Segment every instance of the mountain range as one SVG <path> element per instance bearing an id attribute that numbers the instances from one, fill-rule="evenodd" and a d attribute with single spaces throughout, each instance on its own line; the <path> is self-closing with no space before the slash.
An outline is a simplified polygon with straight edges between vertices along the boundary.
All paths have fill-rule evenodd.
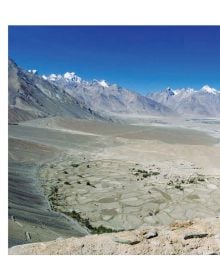
<path id="1" fill-rule="evenodd" d="M 204 116 L 215 117 L 220 116 L 220 92 L 214 88 L 212 88 L 205 84 L 201 89 L 197 90 L 190 88 L 186 88 L 174 90 L 170 88 L 168 88 L 160 92 L 153 93 L 147 96 L 152 99 L 168 107 L 177 113 L 181 115 L 190 116 Z"/>
<path id="2" fill-rule="evenodd" d="M 63 90 L 48 81 L 45 80 L 35 72 L 31 71 L 26 71 L 17 66 L 17 64 L 11 60 L 9 60 L 8 67 L 8 95 L 9 93 L 8 102 L 9 106 L 8 115 L 9 123 L 10 123 L 51 116 L 61 116 L 92 119 L 103 119 L 100 115 L 89 108 L 85 106 L 86 105 L 76 99 Z"/>
<path id="3" fill-rule="evenodd" d="M 148 114 L 155 115 L 165 114 L 170 114 L 173 112 L 168 107 L 155 101 L 151 99 L 146 96 L 140 95 L 122 87 L 116 84 L 110 84 L 103 80 L 100 81 L 98 80 L 87 81 L 82 79 L 73 72 L 68 72 L 63 75 L 58 75 L 52 74 L 48 76 L 43 76 L 44 79 L 64 90 L 79 101 L 85 103 L 86 106 L 98 112 L 106 114 L 107 113 L 112 114 L 116 113 L 137 114 Z"/>
<path id="4" fill-rule="evenodd" d="M 104 80 L 97 80 L 87 81 L 78 76 L 73 72 L 67 72 L 63 75 L 59 74 L 54 74 L 39 76 L 37 70 L 22 70 L 14 61 L 9 59 L 8 72 L 9 106 L 9 122 L 17 122 L 37 118 L 52 116 L 61 116 L 92 119 L 110 119 L 112 115 L 117 114 L 164 115 L 165 116 L 175 115 L 188 116 L 206 116 L 213 117 L 220 116 L 220 91 L 205 85 L 200 90 L 195 90 L 191 88 L 176 89 L 168 88 L 164 90 L 146 95 L 141 95 L 115 84 L 110 84 Z"/>

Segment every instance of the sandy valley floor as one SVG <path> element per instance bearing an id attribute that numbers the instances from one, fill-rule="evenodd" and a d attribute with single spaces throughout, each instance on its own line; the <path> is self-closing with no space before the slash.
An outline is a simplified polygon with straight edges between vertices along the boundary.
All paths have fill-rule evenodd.
<path id="1" fill-rule="evenodd" d="M 218 120 L 214 119 L 178 120 L 153 118 L 143 119 L 131 119 L 120 124 L 71 119 L 63 119 L 57 117 L 26 122 L 22 124 L 9 126 L 9 246 L 42 241 L 46 241 L 74 236 L 82 236 L 93 233 L 111 232 L 135 229 L 145 226 L 154 226 L 167 225 L 177 220 L 213 217 L 220 215 L 220 154 L 219 137 L 220 125 Z"/>

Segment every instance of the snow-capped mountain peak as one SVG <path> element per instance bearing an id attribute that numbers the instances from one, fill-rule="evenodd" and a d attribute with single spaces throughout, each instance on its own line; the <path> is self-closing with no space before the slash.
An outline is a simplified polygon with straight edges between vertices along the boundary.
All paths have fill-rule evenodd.
<path id="1" fill-rule="evenodd" d="M 96 85 L 104 87 L 104 88 L 108 88 L 109 87 L 108 83 L 104 80 L 99 80 L 93 79 L 91 83 L 92 85 Z"/>
<path id="2" fill-rule="evenodd" d="M 51 81 L 55 81 L 59 79 L 58 78 L 59 75 L 54 74 L 50 74 L 48 77 L 44 76 L 48 79 L 47 80 Z"/>
<path id="3" fill-rule="evenodd" d="M 62 75 L 60 74 L 56 75 L 58 74 L 51 74 L 47 76 L 45 75 L 42 76 L 43 79 L 54 82 L 61 81 L 69 83 L 76 83 L 78 84 L 82 82 L 82 78 L 78 76 L 73 72 L 67 72 Z"/>
<path id="4" fill-rule="evenodd" d="M 66 72 L 63 76 L 63 78 L 67 81 L 73 81 L 77 83 L 81 83 L 82 79 L 82 78 L 78 76 L 73 72 Z"/>
<path id="5" fill-rule="evenodd" d="M 46 75 L 42 75 L 42 78 L 51 82 L 56 83 L 63 86 L 68 86 L 68 88 L 73 86 L 74 88 L 80 84 L 87 86 L 101 86 L 102 88 L 106 88 L 110 87 L 106 80 L 100 80 L 94 79 L 90 81 L 84 80 L 81 77 L 77 76 L 75 72 L 67 72 L 62 75 L 60 74 L 51 74 L 47 76 Z"/>
<path id="6" fill-rule="evenodd" d="M 106 88 L 110 86 L 108 84 L 105 80 L 101 80 L 97 82 L 100 84 L 98 85 L 102 85 L 101 86 Z"/>
<path id="7" fill-rule="evenodd" d="M 216 94 L 217 90 L 214 88 L 209 87 L 208 85 L 204 85 L 201 89 L 201 91 L 208 93 L 215 94 Z"/>
<path id="8" fill-rule="evenodd" d="M 172 91 L 172 88 L 171 87 L 167 87 L 166 90 L 167 91 Z"/>
<path id="9" fill-rule="evenodd" d="M 49 79 L 46 77 L 48 76 L 43 75 L 42 74 L 42 78 L 45 80 Z"/>
<path id="10" fill-rule="evenodd" d="M 220 106 L 220 91 L 207 85 L 206 85 L 199 89 L 185 88 L 173 90 L 169 88 L 163 91 L 150 94 L 149 97 L 154 100 L 173 110 L 181 115 L 190 116 L 219 116 L 220 114 L 219 110 Z"/>
<path id="11" fill-rule="evenodd" d="M 37 74 L 39 72 L 35 69 L 31 70 L 28 70 L 28 72 L 33 74 Z"/>
<path id="12" fill-rule="evenodd" d="M 72 79 L 77 75 L 73 72 L 68 72 L 64 73 L 63 77 L 68 80 L 71 79 Z"/>
<path id="13" fill-rule="evenodd" d="M 175 92 L 171 87 L 167 87 L 165 90 L 166 93 L 170 96 L 177 94 Z"/>
<path id="14" fill-rule="evenodd" d="M 180 88 L 182 89 L 178 89 L 174 90 L 175 95 L 180 94 L 185 94 L 189 95 L 195 92 L 196 91 L 192 88 Z"/>
<path id="15" fill-rule="evenodd" d="M 169 96 L 173 96 L 183 93 L 188 94 L 188 95 L 196 91 L 192 88 L 187 88 L 175 89 L 175 90 L 170 87 L 167 87 L 165 91 L 168 95 Z"/>

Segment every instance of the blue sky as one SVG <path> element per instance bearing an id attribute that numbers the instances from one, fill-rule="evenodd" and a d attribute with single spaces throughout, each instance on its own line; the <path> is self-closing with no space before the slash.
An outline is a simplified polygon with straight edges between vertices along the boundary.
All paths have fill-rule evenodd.
<path id="1" fill-rule="evenodd" d="M 139 92 L 143 94 L 149 92 L 161 90 L 169 86 L 173 88 L 191 87 L 201 88 L 205 83 L 220 90 L 220 27 L 210 26 L 195 26 L 193 27 L 187 26 L 93 26 L 9 26 L 9 56 L 21 67 L 27 69 L 37 69 L 40 74 L 61 73 L 72 71 L 85 79 L 104 79 L 112 83 L 116 83 L 129 89 Z"/>

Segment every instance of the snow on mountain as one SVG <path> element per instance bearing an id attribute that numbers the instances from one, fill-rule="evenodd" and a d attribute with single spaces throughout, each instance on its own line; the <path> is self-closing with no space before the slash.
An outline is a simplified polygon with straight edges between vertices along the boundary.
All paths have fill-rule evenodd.
<path id="1" fill-rule="evenodd" d="M 97 81 L 99 84 L 100 85 L 103 87 L 108 88 L 109 87 L 108 83 L 104 80 L 100 80 L 102 81 Z"/>
<path id="2" fill-rule="evenodd" d="M 42 77 L 38 75 L 32 75 L 37 72 L 23 70 L 15 63 L 11 60 L 8 61 L 8 83 L 9 105 L 9 122 L 16 122 L 50 116 L 59 116 L 92 119 L 103 119 L 101 116 L 92 110 L 83 103 L 79 101 L 64 90 L 47 80 L 55 81 L 60 80 L 63 76 L 52 74 L 48 77 Z"/>
<path id="3" fill-rule="evenodd" d="M 203 86 L 200 90 L 200 91 L 212 94 L 215 94 L 219 92 L 214 88 L 212 88 L 207 85 Z"/>
<path id="4" fill-rule="evenodd" d="M 45 80 L 49 79 L 44 75 L 42 75 L 42 78 Z"/>
<path id="5" fill-rule="evenodd" d="M 43 78 L 48 80 L 49 81 L 53 81 L 66 80 L 64 81 L 68 82 L 72 81 L 77 83 L 81 83 L 82 79 L 73 72 L 67 72 L 62 75 L 60 74 L 51 74 L 47 76 L 45 75 L 42 76 Z"/>
<path id="6" fill-rule="evenodd" d="M 81 83 L 82 82 L 82 78 L 78 76 L 73 72 L 66 72 L 63 76 L 63 78 L 67 81 L 72 81 L 77 83 Z"/>
<path id="7" fill-rule="evenodd" d="M 31 70 L 28 70 L 28 72 L 33 74 L 37 74 L 39 72 L 35 69 Z"/>
<path id="8" fill-rule="evenodd" d="M 73 72 L 66 72 L 65 74 L 61 75 L 52 74 L 48 76 L 43 76 L 43 78 L 63 89 L 79 101 L 84 103 L 90 108 L 99 112 L 118 113 L 130 113 L 153 114 L 168 114 L 175 113 L 183 115 L 220 116 L 220 91 L 205 84 L 201 89 L 197 90 L 190 88 L 173 89 L 168 87 L 160 92 L 153 93 L 146 96 L 142 96 L 119 86 L 115 84 L 109 84 L 104 80 L 98 80 L 94 79 L 91 81 L 84 80 Z"/>
<path id="9" fill-rule="evenodd" d="M 164 106 L 144 96 L 137 94 L 119 86 L 115 84 L 110 84 L 106 82 L 108 81 L 93 79 L 92 81 L 88 81 L 84 80 L 78 76 L 73 72 L 68 72 L 63 75 L 58 75 L 52 74 L 46 77 L 48 81 L 66 91 L 80 102 L 86 103 L 86 106 L 98 112 L 105 113 L 130 113 L 153 114 L 167 114 L 171 112 L 171 110 Z"/>
<path id="10" fill-rule="evenodd" d="M 47 80 L 52 81 L 56 81 L 61 79 L 61 75 L 51 74 L 47 77 L 44 75 L 42 76 L 46 77 Z"/>
<path id="11" fill-rule="evenodd" d="M 190 95 L 191 94 L 196 91 L 192 88 L 180 88 L 182 89 L 178 89 L 174 90 L 175 94 L 175 95 L 180 94 Z"/>
<path id="12" fill-rule="evenodd" d="M 178 113 L 182 115 L 187 115 L 216 116 L 220 116 L 220 91 L 207 85 L 204 85 L 201 89 L 197 90 L 190 88 L 185 88 L 173 90 L 169 88 L 162 91 L 147 95 L 152 99 L 168 107 Z"/>
<path id="13" fill-rule="evenodd" d="M 170 96 L 175 95 L 175 91 L 173 90 L 171 89 L 173 88 L 167 87 L 165 90 L 168 95 Z"/>
<path id="14" fill-rule="evenodd" d="M 75 72 L 67 72 L 62 75 L 61 74 L 55 75 L 57 74 L 51 74 L 47 76 L 45 75 L 42 76 L 44 79 L 52 82 L 56 82 L 57 84 L 64 85 L 64 84 L 70 86 L 70 85 L 75 86 L 77 86 L 77 84 L 82 84 L 87 85 L 91 84 L 92 85 L 96 85 L 100 86 L 104 88 L 108 88 L 109 86 L 109 84 L 104 80 L 99 80 L 93 79 L 92 81 L 88 81 L 84 80 L 80 77 L 75 74 Z"/>

